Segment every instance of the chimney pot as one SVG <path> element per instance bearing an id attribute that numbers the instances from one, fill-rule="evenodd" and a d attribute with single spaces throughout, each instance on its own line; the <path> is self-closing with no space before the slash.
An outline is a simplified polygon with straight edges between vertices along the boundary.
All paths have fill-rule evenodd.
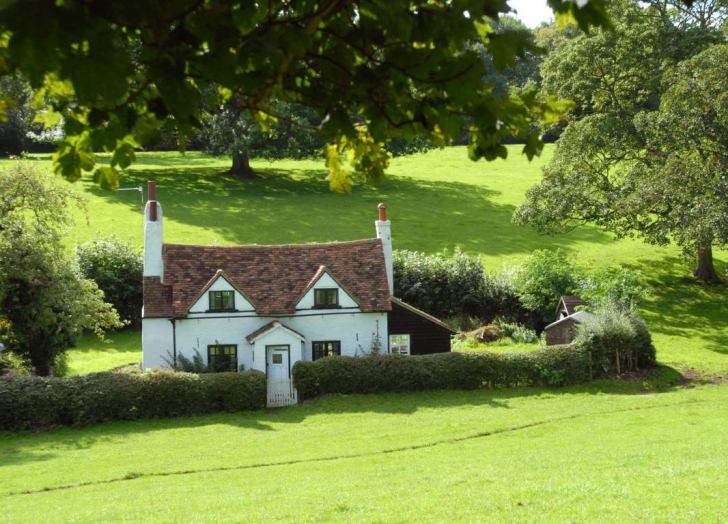
<path id="1" fill-rule="evenodd" d="M 379 221 L 386 221 L 387 219 L 387 211 L 386 213 L 387 208 L 385 204 L 381 202 L 378 206 L 379 216 Z"/>
<path id="2" fill-rule="evenodd" d="M 151 201 L 157 201 L 156 181 L 151 180 L 149 181 L 148 182 L 148 200 Z"/>

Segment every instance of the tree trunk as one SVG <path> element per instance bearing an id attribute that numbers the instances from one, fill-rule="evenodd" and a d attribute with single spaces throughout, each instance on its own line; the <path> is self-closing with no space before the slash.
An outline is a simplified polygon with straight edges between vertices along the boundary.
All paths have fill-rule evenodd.
<path id="1" fill-rule="evenodd" d="M 715 270 L 713 263 L 712 247 L 709 243 L 707 246 L 699 246 L 698 249 L 697 266 L 694 272 L 695 276 L 702 281 L 708 283 L 720 283 L 722 281 Z"/>
<path id="2" fill-rule="evenodd" d="M 250 165 L 247 152 L 233 153 L 233 163 L 229 173 L 234 176 L 247 179 L 252 178 L 256 175 L 255 174 Z"/>

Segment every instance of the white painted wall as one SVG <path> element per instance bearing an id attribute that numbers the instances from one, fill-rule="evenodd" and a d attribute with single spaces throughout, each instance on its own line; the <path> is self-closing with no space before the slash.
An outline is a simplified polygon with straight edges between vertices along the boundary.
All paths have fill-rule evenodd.
<path id="1" fill-rule="evenodd" d="M 323 289 L 321 288 L 331 289 L 335 288 L 339 290 L 338 294 L 339 302 L 339 306 L 342 308 L 359 308 L 358 305 L 350 295 L 346 293 L 328 273 L 323 273 L 319 278 L 314 285 L 301 299 L 296 306 L 297 309 L 310 309 L 314 308 L 315 300 L 315 289 Z"/>
<path id="2" fill-rule="evenodd" d="M 302 360 L 303 349 L 305 341 L 288 330 L 287 329 L 274 329 L 260 337 L 253 343 L 254 363 L 254 369 L 264 372 L 266 372 L 267 353 L 266 348 L 269 346 L 289 346 L 289 355 L 291 369 L 295 362 Z"/>
<path id="3" fill-rule="evenodd" d="M 295 315 L 284 317 L 265 317 L 237 315 L 225 318 L 218 315 L 199 315 L 195 318 L 177 319 L 176 327 L 177 353 L 192 358 L 196 348 L 207 361 L 207 346 L 217 344 L 236 344 L 238 348 L 238 365 L 244 364 L 246 369 L 258 369 L 265 372 L 265 353 L 257 351 L 262 347 L 279 343 L 260 338 L 254 345 L 248 343 L 245 337 L 273 320 L 277 320 L 287 327 L 301 333 L 305 339 L 300 355 L 296 354 L 293 342 L 280 342 L 286 344 L 291 343 L 291 365 L 300 359 L 312 360 L 312 341 L 341 341 L 341 355 L 360 356 L 369 353 L 373 336 L 377 329 L 377 321 L 382 344 L 382 351 L 387 352 L 387 313 L 355 313 L 315 314 L 299 312 Z M 171 323 L 165 319 L 143 319 L 143 368 L 166 367 L 162 358 L 167 356 L 166 350 L 172 353 L 172 338 Z"/>
<path id="4" fill-rule="evenodd" d="M 142 340 L 143 352 L 142 369 L 150 369 L 160 367 L 167 367 L 167 363 L 163 360 L 173 353 L 173 337 L 172 324 L 169 319 L 151 318 L 142 320 Z"/>
<path id="5" fill-rule="evenodd" d="M 240 312 L 253 312 L 254 308 L 244 296 L 238 291 L 222 276 L 219 276 L 210 287 L 193 305 L 188 312 L 193 313 L 205 313 L 209 308 L 209 291 L 234 291 L 235 297 L 235 308 Z"/>

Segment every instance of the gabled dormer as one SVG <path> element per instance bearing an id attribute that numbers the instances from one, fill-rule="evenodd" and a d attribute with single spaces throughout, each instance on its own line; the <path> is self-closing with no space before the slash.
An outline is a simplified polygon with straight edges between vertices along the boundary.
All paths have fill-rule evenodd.
<path id="1" fill-rule="evenodd" d="M 252 312 L 256 309 L 252 302 L 240 289 L 235 286 L 222 270 L 218 270 L 212 278 L 202 290 L 189 309 L 189 313 L 229 313 Z"/>
<path id="2" fill-rule="evenodd" d="M 321 266 L 318 270 L 300 296 L 296 303 L 296 310 L 323 309 L 360 309 L 360 305 L 350 292 L 334 277 L 326 266 Z"/>

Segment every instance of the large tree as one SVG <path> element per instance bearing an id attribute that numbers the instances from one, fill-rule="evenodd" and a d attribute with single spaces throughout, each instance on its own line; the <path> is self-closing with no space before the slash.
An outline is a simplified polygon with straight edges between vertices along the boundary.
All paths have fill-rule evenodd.
<path id="1" fill-rule="evenodd" d="M 319 118 L 318 133 L 327 142 L 326 155 L 332 189 L 347 190 L 355 173 L 369 181 L 381 180 L 388 157 L 382 145 L 391 139 L 423 136 L 432 143 L 445 144 L 457 139 L 465 120 L 469 121 L 469 155 L 472 159 L 505 157 L 502 138 L 516 136 L 526 141 L 526 154 L 537 154 L 543 145 L 530 125 L 533 115 L 549 120 L 562 108 L 553 101 L 543 101 L 530 92 L 516 98 L 498 97 L 483 79 L 485 72 L 482 60 L 467 44 L 481 39 L 497 68 L 509 66 L 535 48 L 522 32 L 508 28 L 494 33 L 491 22 L 510 10 L 506 0 L 462 0 L 435 2 L 428 0 L 318 0 L 253 2 L 240 0 L 149 0 L 141 3 L 124 0 L 10 0 L 0 4 L 0 76 L 21 73 L 53 109 L 43 116 L 48 126 L 64 118 L 65 136 L 55 157 L 55 171 L 70 180 L 77 180 L 84 170 L 95 169 L 94 150 L 113 151 L 110 166 L 96 169 L 95 180 L 106 188 L 118 185 L 118 170 L 134 160 L 134 148 L 155 138 L 163 127 L 173 128 L 183 137 L 201 124 L 199 93 L 215 83 L 220 105 L 235 99 L 236 106 L 264 124 L 277 117 L 272 101 L 300 104 L 315 110 Z M 548 0 L 560 16 L 573 18 L 582 27 L 608 24 L 604 11 L 605 0 Z"/>
<path id="2" fill-rule="evenodd" d="M 212 154 L 232 156 L 231 175 L 246 178 L 255 176 L 250 164 L 250 156 L 259 157 L 271 160 L 285 158 L 298 159 L 310 157 L 320 152 L 324 142 L 315 131 L 318 123 L 315 111 L 297 104 L 273 103 L 272 107 L 277 116 L 277 121 L 263 128 L 246 112 L 239 109 L 235 98 L 220 107 L 203 112 L 203 126 L 199 137 L 206 151 Z"/>
<path id="3" fill-rule="evenodd" d="M 636 175 L 643 183 L 640 192 L 643 199 L 635 209 L 636 219 L 655 242 L 666 243 L 671 239 L 698 256 L 695 276 L 705 281 L 719 282 L 712 260 L 712 247 L 728 245 L 728 74 L 728 44 L 711 46 L 696 56 L 681 63 L 662 80 L 666 88 L 658 111 L 638 115 L 637 128 L 644 133 L 646 145 L 641 163 L 636 166 Z"/>
<path id="4" fill-rule="evenodd" d="M 542 182 L 530 190 L 515 216 L 517 222 L 530 224 L 544 233 L 562 233 L 584 223 L 593 223 L 620 236 L 639 235 L 648 242 L 662 244 L 674 241 L 698 258 L 696 275 L 703 280 L 716 280 L 711 249 L 713 241 L 722 242 L 718 215 L 713 218 L 713 235 L 695 233 L 706 228 L 701 209 L 716 209 L 725 195 L 715 192 L 709 180 L 720 172 L 715 171 L 701 178 L 703 183 L 693 183 L 690 172 L 674 168 L 669 177 L 657 169 L 659 162 L 664 161 L 686 137 L 680 130 L 691 128 L 689 112 L 673 113 L 673 131 L 663 126 L 661 134 L 643 122 L 652 121 L 647 115 L 662 111 L 661 101 L 670 89 L 673 68 L 723 38 L 717 26 L 726 9 L 717 2 L 699 2 L 691 8 L 701 13 L 707 3 L 715 5 L 714 24 L 707 24 L 696 14 L 694 23 L 688 23 L 685 8 L 665 9 L 665 1 L 646 6 L 634 0 L 619 0 L 612 5 L 613 32 L 595 31 L 591 36 L 580 36 L 561 46 L 545 60 L 542 68 L 543 86 L 546 92 L 575 100 L 579 106 L 559 141 L 553 159 L 544 169 Z M 703 140 L 704 132 L 693 128 L 696 139 Z"/>
<path id="5" fill-rule="evenodd" d="M 0 169 L 0 285 L 0 341 L 11 351 L 30 363 L 38 374 L 48 374 L 57 358 L 73 345 L 84 330 L 92 330 L 101 335 L 107 329 L 122 326 L 114 308 L 105 302 L 103 294 L 94 282 L 80 277 L 62 241 L 71 221 L 68 211 L 69 204 L 79 201 L 76 193 L 69 188 L 67 182 L 56 182 L 51 176 L 29 163 L 18 163 Z"/>

